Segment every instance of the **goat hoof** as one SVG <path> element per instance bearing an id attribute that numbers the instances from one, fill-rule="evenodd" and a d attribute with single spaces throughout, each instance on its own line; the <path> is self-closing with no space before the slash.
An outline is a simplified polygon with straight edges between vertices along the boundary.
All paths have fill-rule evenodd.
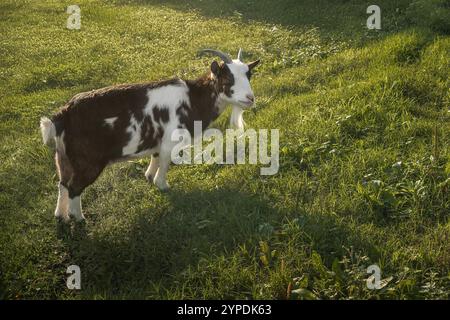
<path id="1" fill-rule="evenodd" d="M 70 214 L 69 212 L 69 215 L 70 219 L 74 220 L 77 224 L 78 223 L 85 221 L 85 218 L 83 214 L 81 212 L 81 215 L 77 214 Z"/>
<path id="2" fill-rule="evenodd" d="M 166 179 L 162 179 L 161 177 L 157 175 L 154 179 L 153 182 L 160 191 L 168 191 L 170 187 Z"/>
<path id="3" fill-rule="evenodd" d="M 67 218 L 68 217 L 67 212 L 57 210 L 54 212 L 54 216 L 59 219 L 59 218 L 63 219 L 65 217 Z"/>
<path id="4" fill-rule="evenodd" d="M 155 178 L 151 175 L 147 176 L 145 176 L 148 183 L 153 184 L 153 179 Z"/>
<path id="5" fill-rule="evenodd" d="M 166 192 L 170 190 L 170 187 L 168 183 L 166 182 L 159 183 L 155 182 L 154 182 L 158 189 L 162 192 Z"/>
<path id="6" fill-rule="evenodd" d="M 70 219 L 68 215 L 62 214 L 57 215 L 55 212 L 55 215 L 58 223 L 63 223 L 65 224 L 69 223 Z"/>
<path id="7" fill-rule="evenodd" d="M 160 187 L 158 187 L 159 191 L 163 192 L 167 192 L 170 191 L 170 188 L 167 184 L 166 186 Z"/>

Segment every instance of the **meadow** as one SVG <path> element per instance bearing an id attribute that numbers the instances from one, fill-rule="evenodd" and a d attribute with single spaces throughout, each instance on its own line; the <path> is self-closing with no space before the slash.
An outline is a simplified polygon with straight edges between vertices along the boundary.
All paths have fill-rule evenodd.
<path id="1" fill-rule="evenodd" d="M 306 0 L 302 1 L 234 0 L 219 3 L 211 0 L 169 1 L 98 0 L 54 1 L 2 0 L 0 10 L 0 299 L 450 299 L 450 99 L 449 81 L 450 59 L 450 8 L 444 0 L 376 0 L 381 9 L 381 30 L 368 30 L 366 8 L 373 3 L 359 0 Z M 275 176 L 261 176 L 257 165 L 206 165 L 173 166 L 169 172 L 170 192 L 162 193 L 145 181 L 144 174 L 149 158 L 112 164 L 83 195 L 86 224 L 59 225 L 53 215 L 57 197 L 57 181 L 52 151 L 43 145 L 39 130 L 39 118 L 51 115 L 76 93 L 114 84 L 148 81 L 174 77 L 192 79 L 206 72 L 213 57 L 197 57 L 197 51 L 208 46 L 235 55 L 242 46 L 245 60 L 262 59 L 251 81 L 257 100 L 257 110 L 243 114 L 248 128 L 278 128 L 280 132 L 280 170 Z M 81 267 L 82 290 L 68 290 L 66 268 L 74 264 Z M 74 4 L 81 8 L 81 30 L 66 29 L 67 6 Z M 368 266 L 379 265 L 382 279 L 380 289 L 370 290 L 366 284 Z M 211 125 L 224 131 L 228 127 L 229 111 Z"/>

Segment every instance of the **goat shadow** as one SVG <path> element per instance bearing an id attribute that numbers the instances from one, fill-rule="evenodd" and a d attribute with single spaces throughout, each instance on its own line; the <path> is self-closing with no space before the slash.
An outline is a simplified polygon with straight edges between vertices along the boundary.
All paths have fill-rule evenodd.
<path id="1" fill-rule="evenodd" d="M 256 21 L 264 23 L 275 24 L 304 31 L 312 29 L 316 29 L 322 38 L 338 38 L 343 36 L 341 29 L 336 27 L 337 23 L 352 27 L 352 19 L 346 18 L 349 13 L 361 17 L 363 23 L 367 17 L 366 13 L 367 3 L 363 2 L 359 3 L 352 3 L 331 1 L 305 0 L 301 1 L 295 0 L 267 1 L 243 1 L 237 0 L 223 1 L 216 5 L 213 1 L 195 0 L 184 1 L 174 0 L 119 0 L 114 3 L 120 5 L 152 6 L 161 6 L 184 12 L 190 11 L 194 11 L 207 18 L 228 18 L 232 17 L 237 18 L 245 22 L 252 21 Z"/>
<path id="2" fill-rule="evenodd" d="M 187 191 L 178 190 L 167 193 L 171 206 L 164 214 L 156 216 L 144 211 L 138 212 L 125 233 L 119 230 L 107 235 L 99 233 L 87 234 L 87 229 L 84 225 L 78 226 L 79 230 L 72 235 L 63 237 L 68 249 L 71 263 L 79 265 L 82 271 L 83 290 L 78 294 L 89 299 L 96 295 L 105 298 L 124 297 L 135 299 L 150 298 L 153 294 L 158 297 L 154 287 L 170 288 L 179 284 L 173 280 L 191 267 L 195 268 L 202 258 L 208 258 L 232 252 L 240 245 L 245 244 L 252 248 L 257 248 L 260 239 L 267 239 L 263 226 L 269 224 L 276 229 L 290 213 L 281 212 L 269 203 L 256 195 L 232 189 L 221 189 L 212 191 L 193 190 Z M 344 245 L 376 254 L 376 250 L 364 236 L 356 234 L 330 216 L 315 216 L 299 214 L 301 228 L 309 233 L 311 249 L 327 254 L 340 249 Z M 324 231 L 333 230 L 341 236 L 333 242 L 323 240 Z"/>

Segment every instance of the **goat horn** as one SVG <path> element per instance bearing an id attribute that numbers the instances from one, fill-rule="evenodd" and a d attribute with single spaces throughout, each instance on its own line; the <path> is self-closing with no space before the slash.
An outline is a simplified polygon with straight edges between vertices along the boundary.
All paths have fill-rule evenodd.
<path id="1" fill-rule="evenodd" d="M 242 62 L 243 62 L 242 55 L 242 48 L 240 48 L 238 54 L 237 59 Z"/>
<path id="2" fill-rule="evenodd" d="M 217 50 L 209 49 L 204 49 L 199 52 L 199 55 L 203 55 L 205 53 L 210 53 L 219 57 L 226 63 L 232 63 L 232 59 L 226 54 L 221 51 Z"/>

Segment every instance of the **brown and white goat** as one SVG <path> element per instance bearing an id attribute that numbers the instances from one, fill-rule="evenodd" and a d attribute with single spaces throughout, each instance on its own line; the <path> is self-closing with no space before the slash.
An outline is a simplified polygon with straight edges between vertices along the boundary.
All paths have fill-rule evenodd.
<path id="1" fill-rule="evenodd" d="M 178 78 L 164 81 L 137 84 L 112 86 L 75 95 L 51 120 L 45 117 L 41 119 L 40 125 L 44 143 L 56 149 L 55 160 L 59 177 L 59 193 L 55 216 L 66 221 L 71 217 L 78 221 L 85 219 L 81 207 L 81 194 L 86 187 L 93 183 L 108 164 L 135 157 L 151 156 L 151 162 L 145 174 L 146 178 L 160 189 L 165 190 L 169 188 L 166 177 L 170 162 L 172 149 L 177 142 L 171 141 L 171 133 L 177 129 L 187 129 L 193 137 L 194 121 L 202 121 L 203 130 L 223 112 L 227 105 L 233 105 L 231 120 L 232 125 L 239 128 L 243 127 L 242 110 L 254 106 L 254 96 L 249 82 L 252 69 L 258 64 L 259 60 L 246 64 L 242 62 L 240 49 L 237 59 L 233 60 L 222 52 L 205 48 L 201 53 L 211 53 L 221 57 L 222 62 L 213 61 L 207 74 L 195 80 L 182 80 Z"/>

